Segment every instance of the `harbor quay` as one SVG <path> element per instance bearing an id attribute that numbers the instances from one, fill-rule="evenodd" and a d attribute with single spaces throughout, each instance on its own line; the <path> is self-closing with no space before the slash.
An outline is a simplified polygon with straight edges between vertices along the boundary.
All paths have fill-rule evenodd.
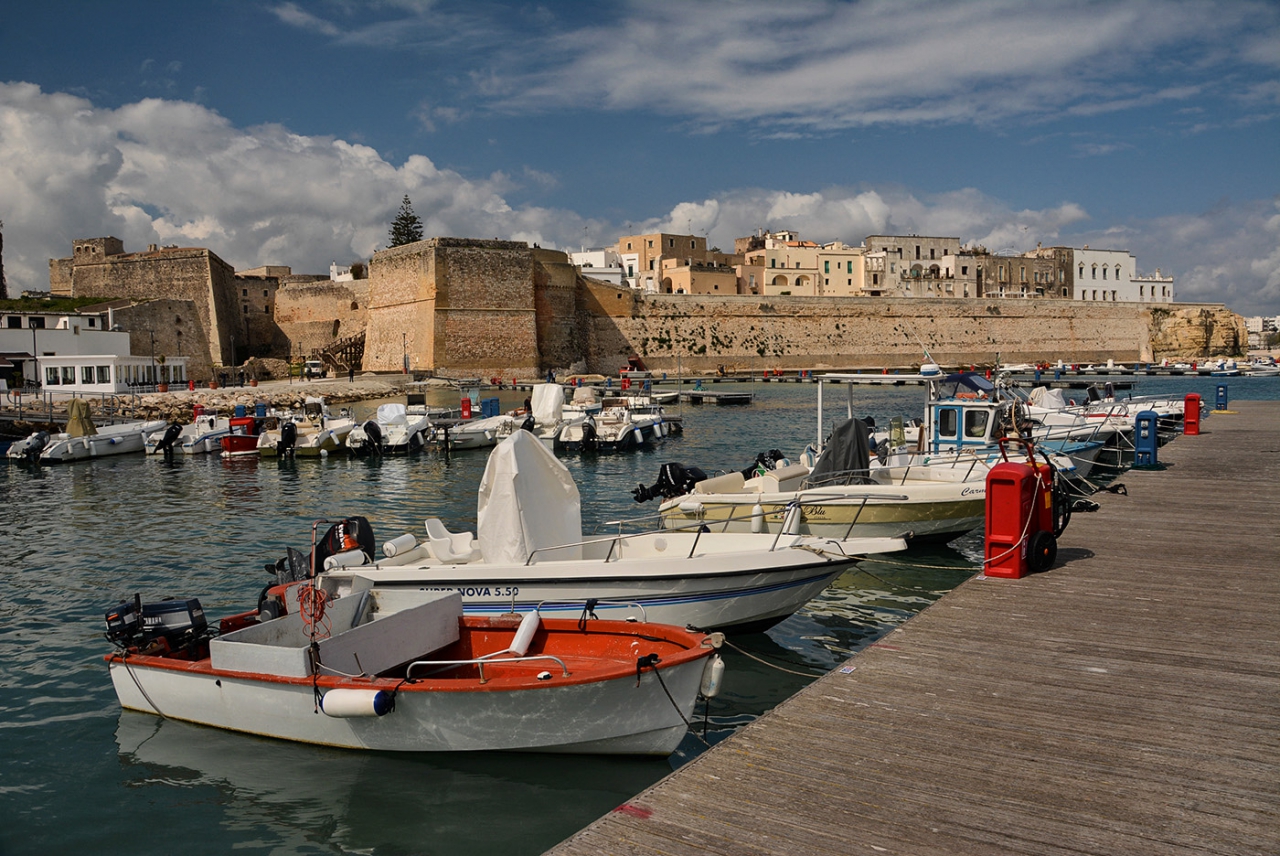
<path id="1" fill-rule="evenodd" d="M 1272 854 L 1280 852 L 1280 534 L 1275 522 L 1280 495 L 1280 402 L 1243 401 L 1205 421 L 1201 435 L 1182 437 L 1160 449 L 1159 469 L 1124 473 L 1125 493 L 1100 493 L 1097 513 L 1076 514 L 1063 536 L 1054 568 L 1016 580 L 975 577 L 751 724 L 552 849 L 549 854 L 1050 854 Z"/>

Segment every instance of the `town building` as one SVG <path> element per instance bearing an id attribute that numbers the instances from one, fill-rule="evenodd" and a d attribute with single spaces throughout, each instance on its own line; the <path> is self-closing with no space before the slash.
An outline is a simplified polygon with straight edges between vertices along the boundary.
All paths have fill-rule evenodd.
<path id="1" fill-rule="evenodd" d="M 615 285 L 628 284 L 622 256 L 615 247 L 584 248 L 578 252 L 569 254 L 570 262 L 580 270 L 583 276 Z"/>

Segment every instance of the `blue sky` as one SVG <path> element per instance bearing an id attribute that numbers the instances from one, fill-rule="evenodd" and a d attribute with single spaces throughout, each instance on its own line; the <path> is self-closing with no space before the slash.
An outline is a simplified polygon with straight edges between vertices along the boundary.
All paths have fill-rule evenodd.
<path id="1" fill-rule="evenodd" d="M 10 290 L 47 287 L 47 258 L 69 255 L 72 238 L 114 234 L 132 251 L 151 243 L 207 246 L 238 268 L 281 263 L 307 273 L 368 256 L 387 241 L 387 225 L 407 192 L 430 235 L 513 238 L 565 249 L 609 243 L 628 230 L 694 232 L 723 247 L 757 228 L 791 228 L 814 240 L 857 243 L 871 233 L 952 235 L 999 252 L 1059 244 L 1131 250 L 1142 273 L 1173 272 L 1180 300 L 1222 301 L 1241 314 L 1280 314 L 1280 4 L 1272 2 L 893 0 L 870 2 L 735 2 L 527 3 L 360 0 L 83 3 L 15 3 L 0 22 L 0 209 Z"/>

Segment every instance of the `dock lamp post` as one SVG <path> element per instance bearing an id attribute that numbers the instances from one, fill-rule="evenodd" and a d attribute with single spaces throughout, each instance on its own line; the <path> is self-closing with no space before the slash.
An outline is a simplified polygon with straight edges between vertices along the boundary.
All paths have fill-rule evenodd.
<path id="1" fill-rule="evenodd" d="M 35 316 L 28 316 L 28 323 L 32 333 L 32 354 L 33 376 L 33 385 L 39 385 L 41 382 L 39 371 L 38 353 L 37 346 L 37 336 L 36 332 L 37 328 L 36 320 Z"/>
<path id="2" fill-rule="evenodd" d="M 402 371 L 404 374 L 408 374 L 409 364 L 407 353 L 407 333 L 402 332 Z"/>

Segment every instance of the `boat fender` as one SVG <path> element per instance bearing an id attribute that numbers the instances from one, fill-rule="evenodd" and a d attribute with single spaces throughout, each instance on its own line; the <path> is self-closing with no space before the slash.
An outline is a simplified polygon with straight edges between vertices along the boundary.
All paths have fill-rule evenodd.
<path id="1" fill-rule="evenodd" d="M 707 699 L 715 698 L 721 692 L 725 663 L 719 654 L 714 654 L 704 665 L 700 686 L 700 694 Z"/>
<path id="2" fill-rule="evenodd" d="M 540 625 L 540 614 L 536 611 L 530 611 L 523 618 L 516 632 L 511 645 L 508 650 L 517 656 L 525 656 Z"/>
<path id="3" fill-rule="evenodd" d="M 418 542 L 413 534 L 405 533 L 383 544 L 383 549 L 384 555 L 388 558 L 392 558 L 416 547 Z"/>
<path id="4" fill-rule="evenodd" d="M 688 514 L 701 514 L 704 508 L 701 502 L 694 500 L 681 502 L 678 507 L 681 512 Z"/>
<path id="5" fill-rule="evenodd" d="M 751 514 L 751 533 L 761 534 L 765 528 L 764 511 L 761 503 L 757 503 L 752 507 Z"/>
<path id="6" fill-rule="evenodd" d="M 643 436 L 642 432 L 640 428 L 634 428 L 632 433 L 634 441 L 637 445 L 641 445 L 643 442 Z"/>
<path id="7" fill-rule="evenodd" d="M 324 570 L 331 570 L 335 568 L 360 566 L 366 564 L 368 558 L 362 550 L 358 549 L 354 549 L 328 556 L 324 561 Z"/>
<path id="8" fill-rule="evenodd" d="M 381 690 L 351 689 L 335 689 L 323 694 L 320 703 L 321 710 L 325 715 L 335 718 L 380 717 L 394 710 L 394 694 Z"/>
<path id="9" fill-rule="evenodd" d="M 784 516 L 782 527 L 783 534 L 790 535 L 799 535 L 802 516 L 801 507 L 797 504 L 793 504 L 788 507 Z"/>

